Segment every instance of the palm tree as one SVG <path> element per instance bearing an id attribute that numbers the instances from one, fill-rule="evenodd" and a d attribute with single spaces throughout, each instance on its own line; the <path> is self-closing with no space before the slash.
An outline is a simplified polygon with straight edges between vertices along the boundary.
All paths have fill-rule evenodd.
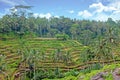
<path id="1" fill-rule="evenodd" d="M 118 45 L 117 42 L 119 39 L 118 33 L 119 31 L 117 30 L 120 30 L 115 27 L 113 28 L 114 27 L 109 27 L 108 25 L 107 29 L 108 27 L 106 34 L 107 38 L 106 36 L 106 43 L 108 44 L 106 44 L 108 48 L 108 51 L 110 55 L 110 58 L 111 56 L 115 63 L 115 60 L 113 52 L 113 48 Z M 117 33 L 117 31 L 118 31 L 118 32 Z"/>
<path id="2" fill-rule="evenodd" d="M 68 50 L 64 56 L 63 54 L 63 60 L 66 64 L 67 65 L 69 61 L 72 61 L 71 58 L 70 52 Z"/>
<path id="3" fill-rule="evenodd" d="M 45 52 L 43 51 L 42 50 L 41 55 L 42 61 L 45 60 Z"/>
<path id="4" fill-rule="evenodd" d="M 61 56 L 61 50 L 58 48 L 55 53 L 55 60 L 58 61 L 60 60 Z"/>
<path id="5" fill-rule="evenodd" d="M 99 42 L 98 42 L 96 47 L 95 45 L 94 54 L 95 52 L 95 56 L 98 60 L 100 64 L 100 60 L 107 60 L 108 60 L 112 58 L 111 47 L 109 45 L 107 40 L 105 39 L 100 39 L 99 37 Z M 104 65 L 104 61 L 103 61 L 103 65 Z"/>
<path id="6" fill-rule="evenodd" d="M 34 68 L 34 78 L 32 79 L 36 80 L 36 76 L 35 78 L 36 74 L 36 65 L 39 61 L 39 52 L 38 51 L 34 49 L 33 52 L 33 56 Z"/>
<path id="7" fill-rule="evenodd" d="M 31 75 L 33 71 L 33 79 L 36 80 L 36 76 L 35 78 L 36 72 L 36 65 L 39 61 L 39 52 L 37 50 L 33 49 L 32 49 L 30 50 L 29 51 L 29 55 L 27 59 L 28 65 L 29 65 L 30 73 L 30 78 L 32 78 L 32 75 Z"/>
<path id="8" fill-rule="evenodd" d="M 6 76 L 7 80 L 10 80 L 9 74 L 8 74 L 4 71 L 7 70 L 7 64 L 5 60 L 6 56 L 4 55 L 0 55 L 0 72 Z"/>

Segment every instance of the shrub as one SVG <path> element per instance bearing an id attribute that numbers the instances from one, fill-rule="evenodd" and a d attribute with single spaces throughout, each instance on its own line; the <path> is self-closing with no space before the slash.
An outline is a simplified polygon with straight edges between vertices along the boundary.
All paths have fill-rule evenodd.
<path id="1" fill-rule="evenodd" d="M 70 37 L 68 35 L 64 34 L 56 34 L 56 38 L 59 40 L 66 40 Z"/>

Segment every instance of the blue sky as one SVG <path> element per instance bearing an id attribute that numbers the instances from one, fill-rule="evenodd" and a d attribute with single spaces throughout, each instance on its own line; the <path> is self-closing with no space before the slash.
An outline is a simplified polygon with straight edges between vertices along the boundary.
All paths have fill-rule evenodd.
<path id="1" fill-rule="evenodd" d="M 120 0 L 0 0 L 0 16 L 4 16 L 2 15 L 9 13 L 9 9 L 12 8 L 16 5 L 29 5 L 34 7 L 31 10 L 31 12 L 33 12 L 35 17 L 39 16 L 40 17 L 45 17 L 49 19 L 49 18 L 53 16 L 57 17 L 62 16 L 73 18 L 81 19 L 98 20 L 105 21 L 109 17 L 113 18 L 113 20 L 119 20 L 120 16 L 119 13 L 120 15 Z"/>

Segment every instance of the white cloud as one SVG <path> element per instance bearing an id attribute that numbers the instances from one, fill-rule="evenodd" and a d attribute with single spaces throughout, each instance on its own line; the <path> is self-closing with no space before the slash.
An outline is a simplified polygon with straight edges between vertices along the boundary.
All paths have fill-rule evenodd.
<path id="1" fill-rule="evenodd" d="M 120 9 L 119 9 L 115 11 L 109 16 L 114 20 L 120 20 Z"/>
<path id="2" fill-rule="evenodd" d="M 0 2 L 2 2 L 8 5 L 13 6 L 22 4 L 23 5 L 29 5 L 23 0 L 0 0 Z"/>
<path id="3" fill-rule="evenodd" d="M 78 12 L 78 16 L 80 16 L 84 18 L 88 18 L 92 16 L 92 14 L 86 10 Z"/>
<path id="4" fill-rule="evenodd" d="M 17 9 L 14 7 L 10 8 L 10 9 L 13 13 L 17 12 Z"/>
<path id="5" fill-rule="evenodd" d="M 92 21 L 93 20 L 99 21 L 97 20 L 103 21 L 107 21 L 107 19 L 111 16 L 106 15 L 108 14 L 100 13 L 102 14 L 97 14 L 93 16 L 95 17 L 92 17 Z"/>
<path id="6" fill-rule="evenodd" d="M 56 15 L 56 16 L 53 17 L 59 18 L 60 17 Z"/>
<path id="7" fill-rule="evenodd" d="M 120 10 L 117 10 L 112 13 L 114 14 L 120 14 Z"/>
<path id="8" fill-rule="evenodd" d="M 53 16 L 49 13 L 44 14 L 42 13 L 38 14 L 40 13 L 34 13 L 34 15 L 33 13 L 34 17 L 38 17 L 50 19 L 49 18 Z M 56 15 L 56 17 L 57 17 L 57 16 Z"/>
<path id="9" fill-rule="evenodd" d="M 39 17 L 44 18 L 44 17 L 48 19 L 53 16 L 49 13 L 45 14 L 39 14 Z"/>
<path id="10" fill-rule="evenodd" d="M 119 14 L 113 14 L 109 16 L 114 20 L 120 20 L 120 14 L 119 16 L 120 12 Z"/>
<path id="11" fill-rule="evenodd" d="M 109 2 L 114 1 L 116 0 L 96 0 L 96 2 Z"/>
<path id="12" fill-rule="evenodd" d="M 9 0 L 0 0 L 2 2 L 13 6 L 17 4 L 17 3 L 14 2 Z"/>
<path id="13" fill-rule="evenodd" d="M 6 14 L 1 13 L 0 14 L 0 18 L 1 18 Z"/>
<path id="14" fill-rule="evenodd" d="M 103 6 L 102 1 L 105 2 L 102 0 L 98 0 L 98 2 L 96 3 L 94 3 L 90 5 L 89 6 L 88 11 L 89 9 L 92 13 L 91 12 L 92 16 L 91 19 L 96 20 L 106 21 L 110 16 L 113 20 L 120 20 L 119 16 L 120 17 L 119 13 L 120 15 L 120 0 L 105 0 L 108 1 L 108 4 L 104 5 Z"/>
<path id="15" fill-rule="evenodd" d="M 114 1 L 116 2 L 111 2 L 113 3 L 109 4 L 109 6 L 112 6 L 117 9 L 113 12 L 116 13 L 120 12 L 120 1 Z"/>
<path id="16" fill-rule="evenodd" d="M 91 8 L 96 9 L 95 12 L 99 13 L 104 11 L 107 12 L 118 10 L 114 7 L 112 6 L 105 6 L 100 2 L 98 3 L 94 3 L 88 7 Z"/>
<path id="17" fill-rule="evenodd" d="M 69 13 L 72 13 L 70 14 L 74 13 L 74 10 L 70 10 Z"/>
<path id="18" fill-rule="evenodd" d="M 33 15 L 34 17 L 38 17 L 39 15 L 39 13 L 34 13 Z"/>
<path id="19" fill-rule="evenodd" d="M 94 12 L 102 12 L 104 7 L 101 3 L 101 2 L 97 3 L 94 3 L 88 7 L 91 8 L 95 8 L 97 10 Z"/>

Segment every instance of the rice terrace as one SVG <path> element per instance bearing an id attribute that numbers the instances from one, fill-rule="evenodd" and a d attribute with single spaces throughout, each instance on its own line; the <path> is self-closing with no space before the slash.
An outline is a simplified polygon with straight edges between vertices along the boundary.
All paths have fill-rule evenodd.
<path id="1" fill-rule="evenodd" d="M 110 0 L 92 0 L 89 3 L 88 0 L 81 0 L 74 3 L 73 0 L 69 2 L 67 0 L 63 1 L 50 0 L 54 2 L 49 3 L 45 3 L 45 2 L 41 0 L 39 1 L 35 0 L 34 2 L 26 0 L 16 1 L 18 0 L 0 0 L 1 7 L 0 16 L 0 80 L 120 80 L 120 28 L 119 9 L 119 5 L 120 1 L 118 0 L 108 1 Z M 46 11 L 51 11 L 51 13 L 46 13 Z M 62 7 L 56 7 L 57 5 Z"/>

